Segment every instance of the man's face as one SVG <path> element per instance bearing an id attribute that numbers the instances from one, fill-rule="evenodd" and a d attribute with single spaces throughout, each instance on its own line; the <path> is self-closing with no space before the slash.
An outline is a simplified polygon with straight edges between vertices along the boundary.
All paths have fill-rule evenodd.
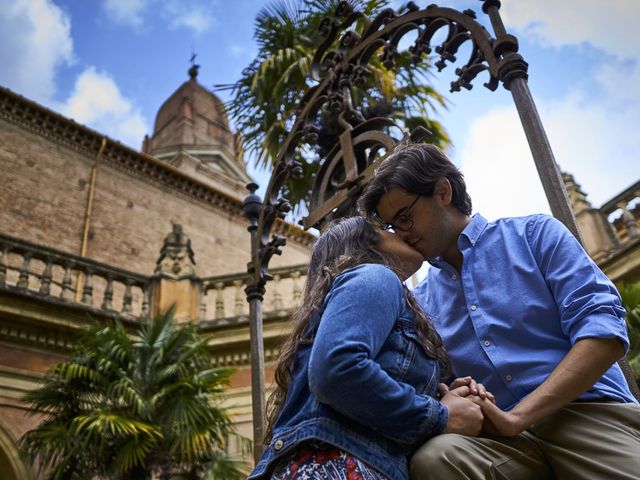
<path id="1" fill-rule="evenodd" d="M 430 260 L 442 255 L 449 246 L 450 226 L 447 216 L 446 202 L 437 194 L 431 197 L 422 196 L 405 190 L 401 188 L 392 188 L 381 197 L 376 209 L 378 216 L 383 223 L 387 225 L 408 244 L 420 252 L 425 260 Z"/>

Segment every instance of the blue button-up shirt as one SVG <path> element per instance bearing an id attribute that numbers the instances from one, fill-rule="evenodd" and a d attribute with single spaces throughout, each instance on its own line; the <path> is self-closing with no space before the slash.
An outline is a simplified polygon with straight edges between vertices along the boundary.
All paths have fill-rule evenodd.
<path id="1" fill-rule="evenodd" d="M 559 221 L 545 215 L 501 219 L 490 223 L 477 213 L 458 238 L 458 247 L 464 257 L 460 274 L 448 263 L 436 260 L 423 281 L 415 288 L 414 293 L 442 336 L 457 376 L 471 375 L 496 396 L 497 404 L 504 409 L 509 409 L 540 385 L 550 374 L 577 341 L 587 338 L 619 338 L 627 351 L 629 344 L 620 296 L 611 282 L 588 256 L 574 237 Z M 582 395 L 580 399 L 608 398 L 622 402 L 636 402 L 630 391 L 618 365 L 614 364 L 594 386 Z"/>

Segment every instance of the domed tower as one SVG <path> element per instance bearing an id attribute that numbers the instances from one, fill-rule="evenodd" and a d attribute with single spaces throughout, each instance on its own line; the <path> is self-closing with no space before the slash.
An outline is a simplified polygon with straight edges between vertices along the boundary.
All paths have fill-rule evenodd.
<path id="1" fill-rule="evenodd" d="M 142 151 L 168 163 L 214 188 L 240 200 L 246 195 L 245 185 L 251 181 L 246 172 L 240 134 L 231 132 L 222 101 L 218 97 L 197 82 L 198 66 L 194 64 L 189 71 L 190 79 L 183 83 L 161 106 L 156 116 L 152 138 L 145 136 Z"/>

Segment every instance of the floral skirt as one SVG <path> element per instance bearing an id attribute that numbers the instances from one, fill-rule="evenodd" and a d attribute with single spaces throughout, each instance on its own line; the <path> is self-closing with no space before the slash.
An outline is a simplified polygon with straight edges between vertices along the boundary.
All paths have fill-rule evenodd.
<path id="1" fill-rule="evenodd" d="M 276 480 L 389 480 L 385 476 L 350 454 L 331 445 L 319 442 L 306 442 L 297 447 L 292 453 L 277 465 L 271 479 Z"/>

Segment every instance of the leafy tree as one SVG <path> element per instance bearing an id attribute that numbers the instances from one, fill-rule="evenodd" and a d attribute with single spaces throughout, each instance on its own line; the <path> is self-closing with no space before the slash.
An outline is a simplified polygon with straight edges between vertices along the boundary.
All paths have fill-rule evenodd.
<path id="1" fill-rule="evenodd" d="M 622 298 L 623 305 L 626 310 L 626 319 L 630 343 L 630 348 L 628 354 L 628 359 L 636 379 L 640 379 L 640 282 L 633 284 L 624 284 L 617 286 Z"/>
<path id="2" fill-rule="evenodd" d="M 280 148 L 293 123 L 300 101 L 313 82 L 309 76 L 312 60 L 317 48 L 322 42 L 318 27 L 325 17 L 333 14 L 338 4 L 339 0 L 275 0 L 260 10 L 256 18 L 255 35 L 259 52 L 235 84 L 217 86 L 221 90 L 231 90 L 233 99 L 227 104 L 228 112 L 243 135 L 247 150 L 256 155 L 256 164 L 267 167 L 276 159 Z M 411 53 L 405 50 L 396 59 L 397 68 L 393 71 L 385 68 L 377 55 L 373 56 L 368 67 L 371 74 L 363 87 L 353 87 L 353 105 L 360 105 L 365 119 L 377 116 L 388 117 L 405 124 L 411 131 L 418 126 L 425 126 L 432 134 L 425 140 L 443 147 L 451 141 L 441 124 L 431 118 L 438 108 L 446 108 L 446 99 L 429 85 L 430 67 L 427 58 L 417 67 L 411 60 Z M 328 109 L 322 112 L 319 141 L 312 155 L 300 158 L 305 166 L 305 186 L 293 193 L 291 200 L 296 204 L 310 189 L 311 179 L 317 168 L 317 158 L 325 155 L 338 140 L 337 119 Z M 391 0 L 350 0 L 350 4 L 371 18 L 390 6 Z M 363 24 L 359 22 L 355 29 L 363 29 Z"/>
<path id="3" fill-rule="evenodd" d="M 247 441 L 234 432 L 229 416 L 218 404 L 232 371 L 226 368 L 211 368 L 205 338 L 200 336 L 193 326 L 176 326 L 172 309 L 153 318 L 132 337 L 119 322 L 92 328 L 79 343 L 68 361 L 56 364 L 50 369 L 43 385 L 25 395 L 24 401 L 31 403 L 31 413 L 45 416 L 38 427 L 26 433 L 21 440 L 21 449 L 26 458 L 48 470 L 48 479 L 84 479 L 97 477 L 118 479 L 179 478 L 214 478 L 235 479 L 246 478 L 242 458 L 228 453 L 231 442 L 237 441 L 241 455 L 247 452 Z"/>

